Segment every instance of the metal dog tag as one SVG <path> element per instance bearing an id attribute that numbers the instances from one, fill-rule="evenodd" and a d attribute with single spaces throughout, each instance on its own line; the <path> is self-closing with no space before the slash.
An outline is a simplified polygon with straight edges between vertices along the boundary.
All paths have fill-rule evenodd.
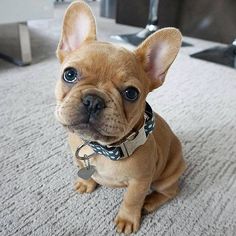
<path id="1" fill-rule="evenodd" d="M 78 171 L 78 176 L 83 179 L 88 180 L 94 173 L 96 171 L 95 166 L 91 165 L 88 166 L 83 168 Z"/>
<path id="2" fill-rule="evenodd" d="M 79 159 L 80 160 L 84 161 L 84 166 L 86 167 L 81 168 L 77 173 L 80 178 L 87 180 L 93 175 L 96 170 L 95 166 L 91 165 L 90 166 L 90 161 L 89 159 L 98 154 L 94 153 L 93 153 L 89 155 L 84 154 L 84 156 L 80 156 L 79 153 L 82 148 L 87 145 L 88 145 L 88 142 L 83 143 L 81 146 L 77 148 L 75 155 L 75 157 Z"/>

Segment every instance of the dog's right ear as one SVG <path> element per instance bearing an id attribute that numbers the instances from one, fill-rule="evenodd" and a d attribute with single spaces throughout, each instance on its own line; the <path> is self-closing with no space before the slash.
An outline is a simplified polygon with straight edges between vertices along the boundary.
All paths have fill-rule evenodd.
<path id="1" fill-rule="evenodd" d="M 96 40 L 96 25 L 94 16 L 89 6 L 85 2 L 81 1 L 74 2 L 68 7 L 64 17 L 62 31 L 60 41 L 58 45 L 56 53 L 59 60 L 62 63 L 66 55 L 75 50 L 79 48 L 83 43 Z"/>

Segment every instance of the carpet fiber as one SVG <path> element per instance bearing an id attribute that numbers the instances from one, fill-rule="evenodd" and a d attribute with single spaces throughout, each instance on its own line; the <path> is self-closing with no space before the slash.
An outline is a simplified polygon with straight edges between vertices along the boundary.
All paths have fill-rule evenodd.
<path id="1" fill-rule="evenodd" d="M 55 121 L 53 113 L 55 107 L 54 94 L 55 82 L 58 76 L 59 66 L 55 57 L 54 52 L 59 35 L 59 29 L 65 5 L 61 5 L 56 7 L 54 20 L 30 22 L 34 62 L 31 66 L 19 68 L 0 60 L 0 194 L 0 235 L 4 236 L 45 235 L 61 236 L 74 235 L 83 236 L 87 235 L 98 236 L 115 235 L 113 220 L 119 208 L 125 189 L 113 189 L 105 187 L 100 187 L 90 195 L 80 195 L 73 191 L 73 183 L 76 178 L 76 169 L 73 165 L 71 156 L 66 139 L 66 134 L 62 127 Z M 181 191 L 176 198 L 152 214 L 143 217 L 141 227 L 137 235 L 159 236 L 164 235 L 184 236 L 191 235 L 215 235 L 233 236 L 236 232 L 236 94 L 236 70 L 191 58 L 187 55 L 202 48 L 212 46 L 211 43 L 185 38 L 195 44 L 195 47 L 182 49 L 176 61 L 170 69 L 165 85 L 151 94 L 148 99 L 154 110 L 163 116 L 182 141 L 185 159 L 188 167 L 180 181 Z M 109 33 L 133 32 L 138 29 L 132 27 L 117 25 L 111 20 L 99 18 L 98 25 L 101 39 L 108 39 Z M 97 6 L 93 4 L 95 11 Z"/>

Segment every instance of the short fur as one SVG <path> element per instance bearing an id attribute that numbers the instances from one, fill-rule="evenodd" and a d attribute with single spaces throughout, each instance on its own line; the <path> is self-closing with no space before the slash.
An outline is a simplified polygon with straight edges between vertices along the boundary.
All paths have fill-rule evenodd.
<path id="1" fill-rule="evenodd" d="M 76 1 L 71 4 L 65 14 L 61 38 L 57 50 L 57 55 L 61 64 L 61 75 L 66 67 L 74 67 L 79 73 L 79 80 L 73 85 L 68 85 L 60 78 L 57 83 L 56 90 L 57 107 L 56 114 L 58 121 L 68 128 L 69 142 L 73 155 L 78 147 L 83 143 L 82 138 L 91 141 L 96 141 L 104 145 L 117 143 L 134 130 L 138 130 L 143 124 L 146 97 L 149 92 L 162 85 L 168 70 L 178 53 L 181 43 L 181 34 L 176 28 L 163 28 L 152 35 L 146 40 L 133 52 L 109 43 L 96 41 L 96 27 L 94 17 L 88 5 L 82 1 Z M 117 231 L 127 234 L 138 231 L 140 224 L 141 212 L 146 213 L 154 211 L 162 204 L 176 196 L 179 190 L 178 180 L 186 168 L 182 155 L 181 144 L 168 125 L 159 115 L 155 114 L 156 118 L 156 125 L 154 131 L 149 136 L 144 145 L 138 147 L 131 157 L 118 161 L 113 161 L 101 155 L 97 155 L 91 159 L 91 164 L 96 167 L 96 173 L 88 180 L 78 179 L 75 185 L 76 190 L 81 193 L 90 193 L 96 188 L 97 184 L 115 187 L 127 187 L 127 191 L 115 220 Z M 104 99 L 106 106 L 99 117 L 88 124 L 84 121 L 86 115 L 81 100 L 87 94 L 95 94 Z M 124 89 L 131 85 L 137 88 L 140 93 L 138 100 L 132 103 L 125 100 L 121 94 Z M 92 153 L 91 148 L 87 146 L 82 150 L 84 154 Z M 83 163 L 76 160 L 76 164 L 82 167 Z M 152 191 L 148 196 L 147 194 L 151 187 Z"/>

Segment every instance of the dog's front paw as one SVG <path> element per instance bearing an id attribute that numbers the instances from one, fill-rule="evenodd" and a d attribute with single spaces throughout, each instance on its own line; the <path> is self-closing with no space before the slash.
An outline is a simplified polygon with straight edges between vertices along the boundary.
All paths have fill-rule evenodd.
<path id="1" fill-rule="evenodd" d="M 85 180 L 80 179 L 76 181 L 75 186 L 75 190 L 80 193 L 82 194 L 85 193 L 90 193 L 94 191 L 97 185 L 97 184 L 93 179 Z"/>
<path id="2" fill-rule="evenodd" d="M 116 226 L 116 230 L 118 233 L 122 233 L 129 234 L 137 232 L 140 226 L 140 216 L 139 214 L 135 215 L 132 214 L 132 215 L 125 216 L 125 215 L 119 213 L 116 217 L 114 222 Z"/>

